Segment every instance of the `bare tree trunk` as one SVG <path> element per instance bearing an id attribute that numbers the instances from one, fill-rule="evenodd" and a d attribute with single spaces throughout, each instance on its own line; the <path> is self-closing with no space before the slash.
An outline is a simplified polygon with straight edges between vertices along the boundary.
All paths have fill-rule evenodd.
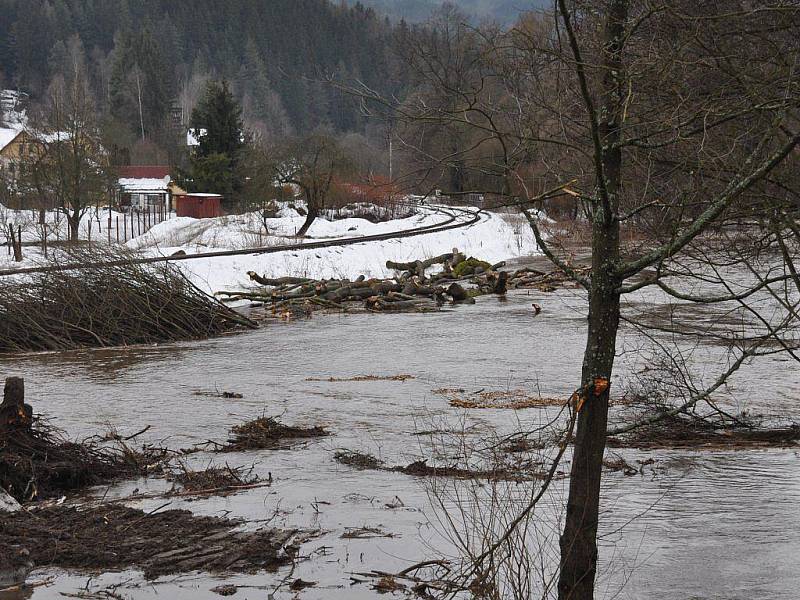
<path id="1" fill-rule="evenodd" d="M 307 214 L 306 219 L 304 223 L 298 231 L 296 236 L 304 236 L 307 232 L 310 227 L 319 214 L 317 203 L 313 201 L 309 198 L 309 200 L 307 203 Z"/>
<path id="2" fill-rule="evenodd" d="M 20 262 L 23 260 L 22 251 L 21 228 L 15 229 L 14 224 L 8 224 L 8 227 L 13 254 L 15 262 Z"/>
<path id="3" fill-rule="evenodd" d="M 595 270 L 590 294 L 589 327 L 582 374 L 581 396 L 577 401 L 579 412 L 575 437 L 565 527 L 560 540 L 561 554 L 561 569 L 558 587 L 560 600 L 592 600 L 598 555 L 596 540 L 603 455 L 605 450 L 610 378 L 612 374 L 615 352 L 615 344 L 619 321 L 619 296 L 613 279 Z M 596 267 L 605 263 L 606 268 L 609 263 L 598 256 L 594 261 Z"/>
<path id="4" fill-rule="evenodd" d="M 613 0 L 608 6 L 604 33 L 603 58 L 605 64 L 599 113 L 593 134 L 597 192 L 593 203 L 592 270 L 589 296 L 588 333 L 583 365 L 580 397 L 577 401 L 578 414 L 570 478 L 570 485 L 564 531 L 560 539 L 561 559 L 558 590 L 560 600 L 593 600 L 597 561 L 597 531 L 603 456 L 606 442 L 610 385 L 615 356 L 616 338 L 619 326 L 621 281 L 616 272 L 620 253 L 619 224 L 617 213 L 621 178 L 622 154 L 619 146 L 622 103 L 622 53 L 625 21 L 627 17 L 627 0 Z M 593 113 L 589 92 L 584 90 L 588 109 Z"/>
<path id="5" fill-rule="evenodd" d="M 141 132 L 141 139 L 145 139 L 145 133 L 143 117 L 142 102 L 142 94 L 140 78 L 140 70 L 137 64 L 136 69 L 136 80 L 137 84 L 138 104 L 140 122 Z"/>
<path id="6" fill-rule="evenodd" d="M 74 243 L 79 240 L 79 234 L 80 216 L 75 216 L 68 213 L 67 217 L 69 232 L 69 241 Z"/>

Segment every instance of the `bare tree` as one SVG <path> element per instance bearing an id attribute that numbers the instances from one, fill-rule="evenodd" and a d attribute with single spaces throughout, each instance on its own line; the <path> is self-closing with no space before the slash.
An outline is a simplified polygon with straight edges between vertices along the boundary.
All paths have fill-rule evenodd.
<path id="1" fill-rule="evenodd" d="M 277 184 L 296 184 L 305 196 L 307 213 L 305 222 L 297 232 L 298 236 L 304 236 L 314 221 L 326 207 L 335 178 L 347 175 L 352 170 L 352 162 L 333 138 L 324 133 L 316 132 L 274 150 L 270 153 L 272 166 Z"/>
<path id="2" fill-rule="evenodd" d="M 63 212 L 67 220 L 70 240 L 78 241 L 80 220 L 91 206 L 96 206 L 108 197 L 109 181 L 106 155 L 102 147 L 84 66 L 76 61 L 74 72 L 67 78 L 58 75 L 50 85 L 45 105 L 38 123 L 31 133 L 33 140 L 22 159 L 20 183 L 20 192 L 44 208 L 54 207 Z"/>
<path id="3" fill-rule="evenodd" d="M 593 599 L 596 572 L 600 482 L 609 420 L 609 400 L 621 320 L 645 330 L 649 325 L 635 313 L 623 313 L 624 297 L 648 293 L 713 307 L 737 316 L 736 327 L 714 323 L 702 330 L 659 326 L 681 335 L 705 336 L 725 343 L 729 353 L 717 378 L 699 386 L 669 411 L 614 429 L 618 434 L 708 401 L 742 365 L 761 355 L 785 352 L 797 359 L 800 286 L 796 264 L 800 246 L 800 183 L 789 164 L 800 142 L 800 89 L 796 73 L 800 51 L 800 9 L 796 2 L 729 0 L 713 3 L 641 0 L 556 0 L 550 14 L 524 16 L 510 32 L 461 26 L 438 34 L 452 41 L 420 39 L 410 54 L 422 93 L 400 105 L 363 88 L 357 91 L 374 113 L 389 108 L 404 148 L 430 163 L 422 175 L 439 166 L 456 166 L 480 175 L 479 185 L 522 209 L 545 256 L 587 290 L 587 337 L 580 387 L 571 400 L 577 413 L 566 514 L 560 548 L 559 599 Z M 555 197 L 580 203 L 590 228 L 591 274 L 586 277 L 573 268 L 568 254 L 545 238 L 534 210 Z M 469 129 L 471 142 L 468 149 L 435 152 L 424 136 L 444 127 Z M 637 242 L 622 244 L 623 231 L 637 231 Z"/>

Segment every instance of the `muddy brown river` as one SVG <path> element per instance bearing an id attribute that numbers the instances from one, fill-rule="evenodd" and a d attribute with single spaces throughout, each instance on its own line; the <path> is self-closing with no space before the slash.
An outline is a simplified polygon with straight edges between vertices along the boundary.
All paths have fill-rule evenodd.
<path id="1" fill-rule="evenodd" d="M 337 448 L 367 451 L 395 465 L 429 455 L 429 441 L 414 433 L 435 428 L 466 428 L 473 438 L 533 425 L 546 419 L 548 410 L 464 410 L 451 407 L 435 388 L 521 389 L 564 398 L 577 386 L 584 340 L 584 298 L 574 289 L 550 294 L 513 292 L 505 303 L 485 296 L 474 305 L 432 314 L 321 316 L 212 340 L 152 347 L 0 358 L 0 374 L 25 376 L 29 402 L 74 438 L 93 434 L 112 424 L 124 435 L 151 425 L 144 438 L 177 448 L 208 440 L 225 440 L 229 426 L 267 413 L 291 424 L 325 425 L 333 435 L 291 449 L 193 456 L 194 464 L 223 461 L 254 466 L 257 474 L 274 477 L 274 485 L 222 498 L 174 499 L 170 507 L 318 530 L 318 535 L 304 545 L 294 572 L 219 577 L 192 573 L 146 583 L 137 571 L 93 575 L 38 569 L 30 579 L 49 583 L 12 597 L 57 598 L 118 583 L 117 594 L 132 598 L 217 598 L 210 589 L 224 582 L 243 586 L 236 598 L 266 598 L 284 577 L 317 582 L 300 593 L 300 599 L 376 598 L 368 584 L 352 584 L 350 573 L 373 570 L 397 571 L 414 562 L 455 552 L 438 525 L 423 481 L 401 473 L 353 470 L 332 460 Z M 800 454 L 797 449 L 727 451 L 624 451 L 629 460 L 655 458 L 656 466 L 634 476 L 604 474 L 598 597 L 673 600 L 795 599 L 800 586 Z M 735 375 L 726 402 L 784 421 L 800 421 L 800 379 L 796 363 L 769 357 Z M 93 491 L 113 498 L 168 487 L 162 480 L 142 480 Z M 713 348 L 695 351 L 695 367 L 702 377 L 714 380 L 723 351 Z M 620 346 L 619 372 L 624 375 L 640 339 L 626 328 Z M 416 378 L 403 381 L 324 382 L 364 374 L 411 374 Z M 393 536 L 342 540 L 347 529 L 368 526 Z M 130 503 L 149 511 L 164 502 L 161 498 Z M 242 393 L 241 400 L 214 397 L 216 390 Z M 554 484 L 553 498 L 564 497 L 566 482 Z M 556 515 L 552 515 L 550 542 L 557 542 Z M 534 318 L 530 303 L 542 304 L 542 313 Z M 273 597 L 294 597 L 284 586 Z M 710 317 L 698 311 L 697 322 Z"/>

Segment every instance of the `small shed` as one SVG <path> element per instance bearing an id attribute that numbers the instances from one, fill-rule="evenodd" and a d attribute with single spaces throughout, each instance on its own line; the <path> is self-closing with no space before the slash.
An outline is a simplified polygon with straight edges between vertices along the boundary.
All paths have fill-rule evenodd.
<path id="1" fill-rule="evenodd" d="M 217 194 L 203 193 L 190 193 L 182 195 L 176 195 L 174 199 L 176 206 L 176 215 L 180 217 L 205 218 L 212 218 L 222 216 L 222 207 L 221 209 L 222 196 Z"/>
<path id="2" fill-rule="evenodd" d="M 141 210 L 146 210 L 152 207 L 165 207 L 168 212 L 172 210 L 170 190 L 171 179 L 168 166 L 158 166 L 150 165 L 140 166 L 118 166 L 119 177 L 118 181 L 119 203 L 120 207 Z"/>

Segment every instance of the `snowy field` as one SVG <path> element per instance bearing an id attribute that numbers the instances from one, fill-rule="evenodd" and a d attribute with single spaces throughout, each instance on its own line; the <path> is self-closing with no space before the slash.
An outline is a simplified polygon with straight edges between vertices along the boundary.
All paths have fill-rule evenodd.
<path id="1" fill-rule="evenodd" d="M 286 275 L 317 278 L 353 278 L 363 274 L 368 277 L 382 277 L 392 274 L 385 266 L 386 260 L 407 261 L 435 256 L 450 251 L 456 246 L 461 252 L 492 262 L 498 262 L 512 257 L 537 253 L 537 247 L 529 230 L 517 232 L 497 215 L 483 213 L 479 223 L 462 228 L 401 239 L 368 242 L 346 246 L 262 254 L 216 257 L 187 261 L 180 264 L 198 285 L 211 292 L 251 285 L 246 273 L 251 270 L 270 277 Z M 143 251 L 149 255 L 168 255 L 180 250 L 191 253 L 213 249 L 238 249 L 254 245 L 253 215 L 207 220 L 173 219 L 153 228 L 150 233 L 129 242 L 129 246 Z M 445 215 L 423 208 L 417 216 L 375 224 L 363 219 L 344 219 L 336 221 L 316 220 L 311 228 L 306 242 L 357 236 L 365 236 L 435 225 L 446 220 Z M 304 221 L 299 215 L 270 220 L 270 232 L 284 237 L 269 236 L 261 246 L 299 242 L 290 236 Z"/>
<path id="2" fill-rule="evenodd" d="M 400 239 L 367 242 L 340 247 L 218 257 L 176 262 L 201 288 L 211 293 L 250 285 L 247 270 L 270 276 L 305 276 L 317 278 L 357 277 L 362 274 L 368 277 L 380 277 L 392 274 L 385 266 L 386 260 L 407 261 L 435 256 L 458 248 L 461 252 L 493 263 L 519 256 L 537 254 L 537 247 L 529 228 L 512 225 L 495 213 L 481 213 L 480 222 L 461 228 Z M 446 222 L 448 216 L 423 205 L 415 216 L 375 224 L 365 219 L 350 218 L 333 221 L 317 218 L 305 239 L 293 237 L 305 219 L 291 209 L 283 208 L 277 217 L 263 222 L 258 213 L 207 219 L 175 217 L 154 226 L 146 233 L 129 240 L 125 246 L 146 256 L 168 256 L 181 250 L 188 254 L 224 250 L 236 250 L 371 235 L 419 228 Z M 99 216 L 88 215 L 81 224 L 81 238 L 87 239 L 91 221 L 94 240 L 107 244 L 108 213 L 102 210 Z M 24 248 L 24 262 L 14 263 L 6 250 L 0 256 L 0 269 L 42 264 L 40 248 L 29 246 Z M 28 222 L 23 231 L 23 240 L 30 241 L 38 240 L 35 225 Z M 48 212 L 48 219 L 55 223 L 56 216 Z M 30 211 L 16 216 L 30 218 Z M 116 214 L 112 213 L 112 226 L 116 221 Z M 465 214 L 459 220 L 470 220 Z M 98 220 L 104 227 L 98 230 Z M 115 240 L 116 230 L 110 236 Z"/>
<path id="3" fill-rule="evenodd" d="M 20 231 L 23 243 L 40 243 L 46 234 L 48 242 L 59 242 L 68 240 L 68 223 L 64 214 L 57 211 L 45 211 L 44 216 L 44 223 L 40 223 L 40 211 L 30 210 L 12 210 L 0 204 L 0 222 L 5 226 L 10 224 Z M 117 238 L 117 225 L 119 225 L 120 241 L 124 241 L 125 234 L 130 239 L 136 235 L 138 223 L 131 225 L 132 216 L 106 208 L 97 210 L 92 209 L 83 215 L 79 228 L 79 239 L 84 240 L 101 241 L 108 242 L 110 232 L 111 240 L 115 242 Z M 0 232 L 0 243 L 6 244 L 8 234 L 4 227 Z M 146 229 L 146 224 L 142 223 L 142 230 Z"/>

